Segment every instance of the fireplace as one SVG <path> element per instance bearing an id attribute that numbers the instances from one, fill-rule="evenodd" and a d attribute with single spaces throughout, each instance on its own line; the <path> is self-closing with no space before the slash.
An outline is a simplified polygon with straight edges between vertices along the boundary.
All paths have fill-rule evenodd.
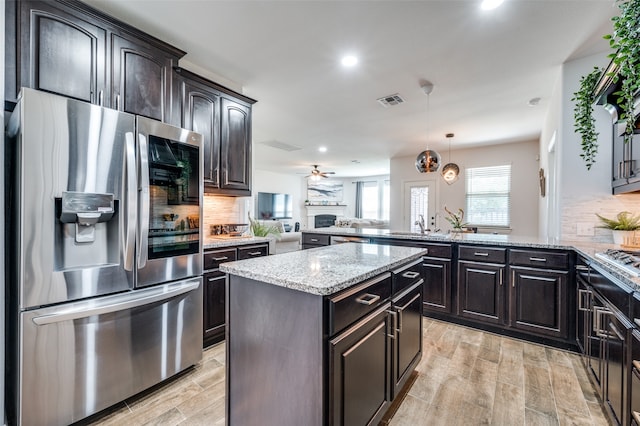
<path id="1" fill-rule="evenodd" d="M 319 214 L 314 217 L 314 224 L 315 224 L 314 228 L 323 228 L 333 226 L 337 217 L 336 215 L 330 214 Z"/>
<path id="2" fill-rule="evenodd" d="M 317 227 L 316 222 L 316 216 L 331 216 L 331 222 L 321 227 L 333 226 L 336 219 L 345 217 L 346 209 L 347 205 L 306 205 L 307 215 L 307 221 L 306 223 L 307 229 L 313 229 Z"/>

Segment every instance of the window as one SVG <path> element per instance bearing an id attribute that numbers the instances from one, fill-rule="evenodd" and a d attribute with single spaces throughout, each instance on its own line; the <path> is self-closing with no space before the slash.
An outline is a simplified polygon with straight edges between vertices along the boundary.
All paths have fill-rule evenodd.
<path id="1" fill-rule="evenodd" d="M 364 182 L 362 190 L 362 217 L 370 219 L 378 219 L 379 201 L 379 197 L 378 182 L 374 181 L 369 182 Z"/>
<path id="2" fill-rule="evenodd" d="M 471 225 L 495 227 L 510 227 L 510 187 L 511 165 L 498 166 L 473 168 L 466 169 L 466 210 L 465 221 Z"/>
<path id="3" fill-rule="evenodd" d="M 414 186 L 410 188 L 410 232 L 422 232 L 419 226 L 416 222 L 420 220 L 420 216 L 427 220 L 429 208 L 429 185 L 425 186 Z"/>
<path id="4" fill-rule="evenodd" d="M 390 183 L 388 179 L 383 181 L 373 181 L 357 182 L 359 188 L 360 195 L 356 194 L 356 217 L 371 219 L 388 220 L 390 207 Z"/>

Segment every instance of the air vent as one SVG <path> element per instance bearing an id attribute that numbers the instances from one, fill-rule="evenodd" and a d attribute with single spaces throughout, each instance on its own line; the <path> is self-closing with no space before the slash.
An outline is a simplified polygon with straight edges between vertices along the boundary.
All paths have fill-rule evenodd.
<path id="1" fill-rule="evenodd" d="M 397 94 L 390 95 L 377 99 L 377 101 L 385 107 L 394 106 L 399 104 L 404 103 L 404 99 L 402 99 L 400 95 L 396 93 Z"/>
<path id="2" fill-rule="evenodd" d="M 303 149 L 301 147 L 295 146 L 282 142 L 276 140 L 272 140 L 272 141 L 261 142 L 261 144 L 274 148 L 279 149 L 290 152 L 299 150 Z"/>

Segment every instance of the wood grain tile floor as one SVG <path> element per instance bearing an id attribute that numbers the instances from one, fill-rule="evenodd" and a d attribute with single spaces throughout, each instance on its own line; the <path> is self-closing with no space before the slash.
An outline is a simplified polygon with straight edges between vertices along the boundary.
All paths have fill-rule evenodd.
<path id="1" fill-rule="evenodd" d="M 588 378 L 580 357 L 575 354 L 435 320 L 423 318 L 424 351 L 415 380 L 388 424 L 395 426 L 516 425 L 610 425 L 608 419 Z M 224 425 L 225 361 L 225 348 L 224 343 L 205 349 L 202 362 L 173 380 L 124 402 L 105 413 L 82 424 L 95 425 Z"/>

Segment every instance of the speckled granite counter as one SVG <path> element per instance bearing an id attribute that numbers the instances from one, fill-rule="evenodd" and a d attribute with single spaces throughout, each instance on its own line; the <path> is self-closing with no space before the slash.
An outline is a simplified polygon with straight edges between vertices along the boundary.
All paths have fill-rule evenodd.
<path id="1" fill-rule="evenodd" d="M 246 245 L 254 244 L 259 243 L 265 243 L 269 242 L 269 239 L 264 237 L 247 237 L 229 238 L 225 238 L 205 237 L 203 247 L 204 250 L 224 247 Z"/>
<path id="2" fill-rule="evenodd" d="M 369 244 L 342 244 L 309 250 L 298 251 L 278 255 L 221 264 L 219 269 L 223 272 L 316 295 L 330 295 L 408 262 L 419 258 L 426 253 L 425 249 Z"/>
<path id="3" fill-rule="evenodd" d="M 602 252 L 609 248 L 620 248 L 612 243 L 587 243 L 572 241 L 557 241 L 525 236 L 482 234 L 465 233 L 459 234 L 423 234 L 375 229 L 364 229 L 330 227 L 303 231 L 303 233 L 323 234 L 341 236 L 354 236 L 374 239 L 398 239 L 423 242 L 477 244 L 497 246 L 505 246 L 547 249 L 572 250 L 583 256 L 593 265 L 616 278 L 629 287 L 640 292 L 640 278 L 633 277 L 595 257 L 595 252 Z"/>

